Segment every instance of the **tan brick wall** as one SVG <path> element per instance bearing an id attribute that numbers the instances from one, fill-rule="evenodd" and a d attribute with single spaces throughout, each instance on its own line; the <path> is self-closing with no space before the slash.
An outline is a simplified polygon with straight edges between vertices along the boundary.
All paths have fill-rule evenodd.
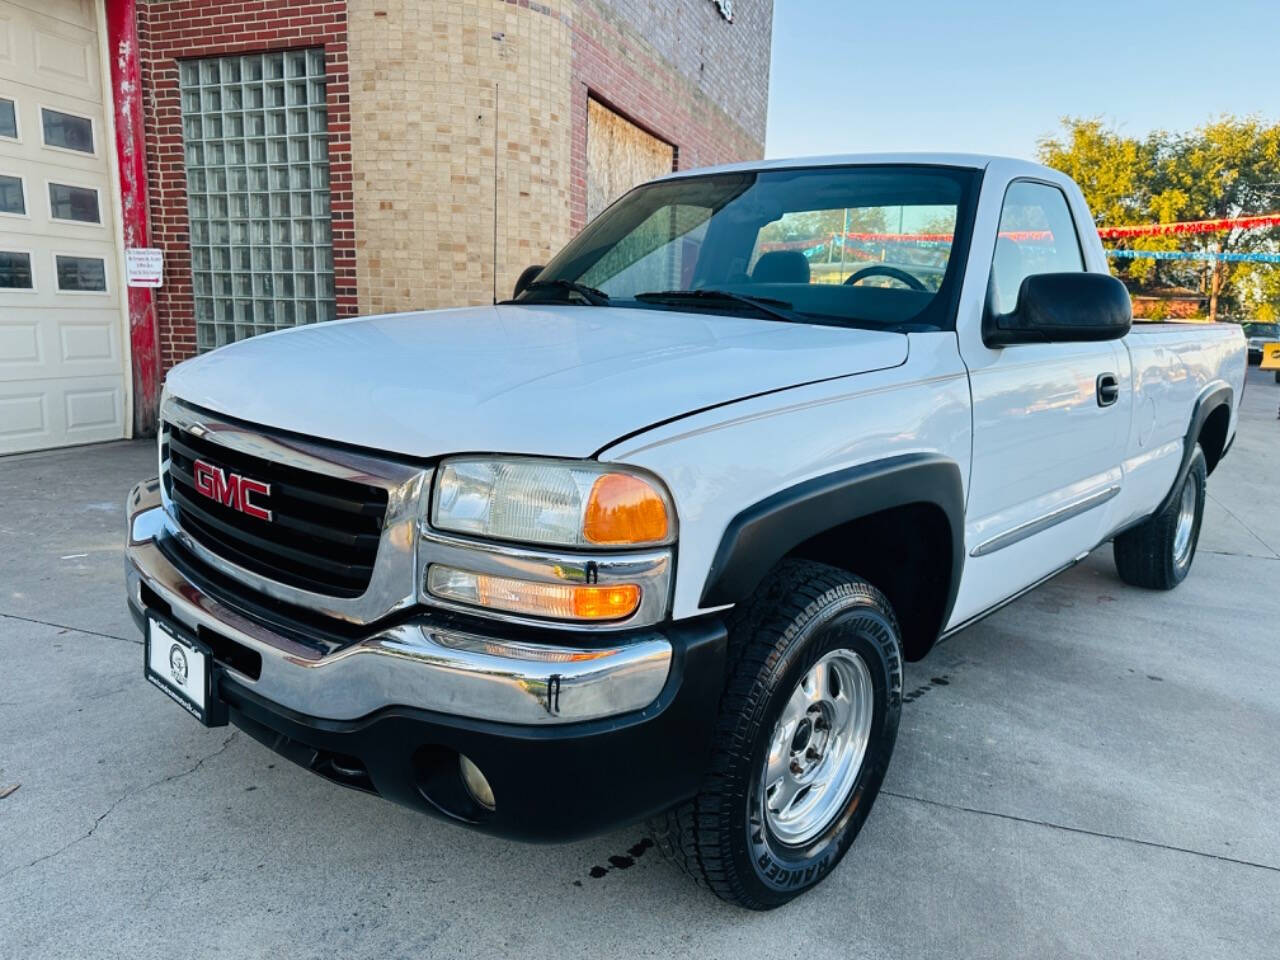
<path id="1" fill-rule="evenodd" d="M 490 302 L 494 293 L 495 123 L 497 152 L 497 295 L 507 298 L 520 271 L 533 262 L 544 263 L 570 236 L 571 105 L 571 26 L 547 7 L 533 9 L 493 0 L 349 0 L 348 24 L 359 311 L 370 313 Z"/>

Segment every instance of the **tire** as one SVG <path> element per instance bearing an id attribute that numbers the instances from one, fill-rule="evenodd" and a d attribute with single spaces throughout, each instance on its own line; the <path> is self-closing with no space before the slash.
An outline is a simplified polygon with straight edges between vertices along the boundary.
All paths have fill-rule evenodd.
<path id="1" fill-rule="evenodd" d="M 751 600 L 735 610 L 730 626 L 729 659 L 708 772 L 696 797 L 650 823 L 657 845 L 692 878 L 724 899 L 752 910 L 777 908 L 821 881 L 842 860 L 864 823 L 881 786 L 894 748 L 901 709 L 902 661 L 900 633 L 894 613 L 884 596 L 868 583 L 832 566 L 799 560 L 780 563 Z M 802 762 L 816 776 L 833 771 L 828 786 L 800 786 Z M 769 791 L 763 782 L 772 747 L 773 769 L 784 771 Z M 765 806 L 786 792 L 794 792 L 785 810 L 766 812 Z M 865 737 L 840 735 L 843 729 L 865 730 Z M 863 753 L 842 745 L 854 742 L 867 744 Z M 791 726 L 795 713 L 807 704 L 803 719 Z M 827 678 L 801 687 L 821 674 Z"/>
<path id="2" fill-rule="evenodd" d="M 1116 568 L 1122 580 L 1129 584 L 1150 589 L 1171 590 L 1185 579 L 1194 559 L 1204 512 L 1207 473 L 1205 455 L 1197 443 L 1184 481 L 1177 494 L 1163 511 L 1134 528 L 1116 537 L 1113 546 Z M 1184 508 L 1191 511 L 1188 539 L 1185 543 L 1179 539 L 1179 520 L 1184 517 Z"/>

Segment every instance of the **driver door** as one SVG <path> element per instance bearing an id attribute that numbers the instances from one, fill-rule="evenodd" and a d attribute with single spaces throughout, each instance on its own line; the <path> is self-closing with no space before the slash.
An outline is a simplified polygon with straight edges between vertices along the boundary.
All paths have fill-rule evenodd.
<path id="1" fill-rule="evenodd" d="M 1130 416 L 1129 363 L 1122 341 L 1021 344 L 992 348 L 962 337 L 962 355 L 970 372 L 973 419 L 973 455 L 966 518 L 966 569 L 951 625 L 957 625 L 1045 578 L 1098 544 L 1109 513 L 1102 506 L 1119 492 Z M 1005 191 L 989 280 L 988 309 L 1004 314 L 1014 309 L 1021 281 L 1028 275 L 1086 270 L 1084 252 L 1066 194 L 1054 184 L 1031 180 L 1013 180 Z M 1101 381 L 1118 385 L 1118 398 L 1108 403 L 1112 391 L 1098 391 Z"/>

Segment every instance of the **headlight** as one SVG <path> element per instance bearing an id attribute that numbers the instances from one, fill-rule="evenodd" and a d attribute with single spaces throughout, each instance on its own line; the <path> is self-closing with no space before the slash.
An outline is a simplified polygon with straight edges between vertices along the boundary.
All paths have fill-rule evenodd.
<path id="1" fill-rule="evenodd" d="M 573 547 L 652 545 L 671 542 L 674 527 L 668 497 L 657 482 L 637 473 L 603 464 L 511 458 L 459 458 L 446 461 L 439 469 L 430 522 L 435 528 L 479 537 L 538 544 Z"/>

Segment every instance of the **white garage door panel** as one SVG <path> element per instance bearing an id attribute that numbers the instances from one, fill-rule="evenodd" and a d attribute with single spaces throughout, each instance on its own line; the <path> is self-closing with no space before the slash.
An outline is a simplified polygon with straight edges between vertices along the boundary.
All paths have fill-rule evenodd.
<path id="1" fill-rule="evenodd" d="M 0 7 L 0 75 L 9 76 L 57 94 L 75 96 L 99 105 L 102 98 L 94 16 L 89 2 L 77 3 L 27 5 L 6 0 Z"/>
<path id="2" fill-rule="evenodd" d="M 39 392 L 13 392 L 10 396 L 4 385 L 0 385 L 0 454 L 52 445 L 52 433 L 48 423 L 47 408 L 47 396 Z M 44 439 L 45 443 L 37 442 Z"/>
<path id="3" fill-rule="evenodd" d="M 71 309 L 33 309 L 13 311 L 0 305 L 0 381 L 30 380 L 69 377 L 121 375 L 123 365 L 118 312 L 112 309 L 81 310 Z"/>
<path id="4" fill-rule="evenodd" d="M 92 0 L 0 0 L 0 96 L 15 100 L 21 140 L 0 140 L 0 172 L 23 179 L 27 212 L 22 216 L 0 216 L 0 250 L 16 250 L 31 254 L 34 291 L 0 291 L 0 454 L 116 439 L 125 435 L 126 388 L 122 282 L 117 273 L 118 255 L 111 189 L 96 15 Z M 93 125 L 93 153 L 45 147 L 42 134 L 41 108 L 50 108 L 90 119 Z M 100 225 L 51 219 L 49 182 L 97 190 Z M 106 292 L 58 291 L 54 258 L 58 255 L 101 258 L 108 278 Z"/>
<path id="5" fill-rule="evenodd" d="M 82 386 L 64 390 L 65 419 L 67 434 L 79 434 L 113 429 L 120 419 L 122 406 L 119 386 L 114 383 L 96 387 Z"/>
<path id="6" fill-rule="evenodd" d="M 95 17 L 92 0 L 11 0 L 6 5 L 40 14 L 53 19 L 89 30 L 95 30 Z"/>
<path id="7" fill-rule="evenodd" d="M 0 454 L 35 450 L 58 446 L 118 439 L 123 412 L 123 391 L 119 377 L 73 380 L 35 380 L 0 384 Z"/>
<path id="8" fill-rule="evenodd" d="M 117 328 L 114 316 L 108 315 L 103 322 L 95 323 L 87 319 L 61 324 L 59 328 L 61 336 L 61 356 L 64 364 L 81 366 L 105 361 L 112 366 L 118 366 L 120 358 L 115 336 Z"/>
<path id="9" fill-rule="evenodd" d="M 18 320 L 0 319 L 0 378 L 9 379 L 17 375 L 20 367 L 25 366 L 32 369 L 39 369 L 43 355 L 41 348 L 40 325 L 37 320 Z"/>

